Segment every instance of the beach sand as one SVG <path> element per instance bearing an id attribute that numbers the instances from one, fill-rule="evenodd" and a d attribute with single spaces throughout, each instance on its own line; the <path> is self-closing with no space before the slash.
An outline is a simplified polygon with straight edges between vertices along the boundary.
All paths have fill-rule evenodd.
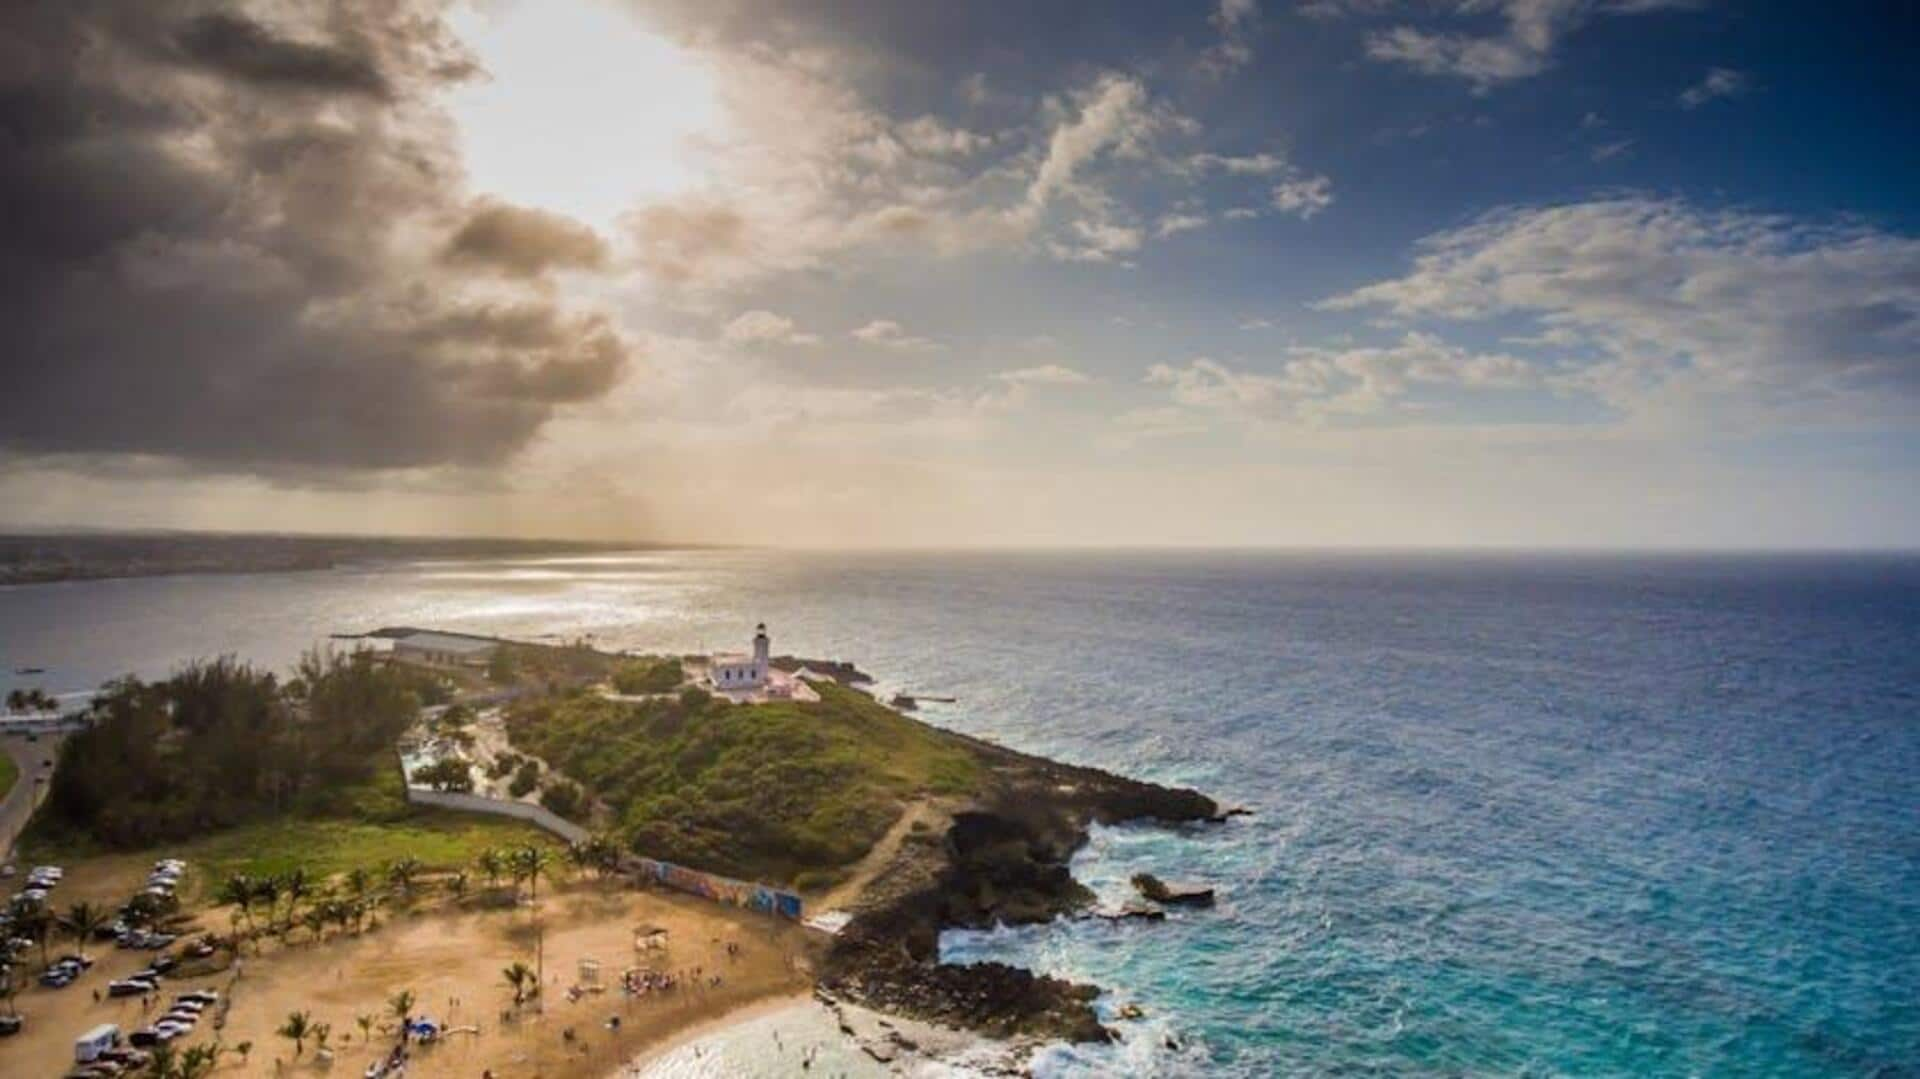
<path id="1" fill-rule="evenodd" d="M 546 974 L 544 1010 L 514 1009 L 502 969 L 516 960 L 534 965 L 536 934 L 531 910 L 402 912 L 360 936 L 328 937 L 317 945 L 300 942 L 242 958 L 238 972 L 163 983 L 163 1000 L 191 988 L 219 988 L 232 1003 L 220 1030 L 209 1015 L 179 1046 L 218 1039 L 228 1047 L 251 1041 L 249 1060 L 229 1052 L 220 1075 L 322 1074 L 312 1038 L 296 1061 L 293 1043 L 274 1033 L 295 1010 L 331 1027 L 331 1075 L 356 1076 L 396 1043 L 387 1000 L 403 989 L 415 993 L 414 1012 L 451 1028 L 478 1027 L 412 1050 L 408 1076 L 541 1077 L 604 1076 L 665 1038 L 758 1001 L 791 996 L 810 985 L 811 933 L 792 925 L 687 897 L 581 883 L 540 899 Z M 62 991 L 29 988 L 18 999 L 28 1029 L 0 1045 L 0 1075 L 58 1075 L 70 1065 L 74 1037 L 98 1022 L 116 1022 L 128 1033 L 149 1019 L 138 997 L 93 1002 L 92 991 L 142 964 L 145 954 L 113 950 L 94 949 L 101 963 L 78 983 Z M 620 972 L 634 965 L 669 971 L 701 970 L 700 985 L 634 999 L 619 991 Z M 603 992 L 568 1001 L 565 991 L 580 980 L 581 959 L 598 959 Z M 633 930 L 641 925 L 667 929 L 665 951 L 636 951 Z M 374 1017 L 371 1041 L 363 1039 L 356 1017 Z M 224 925 L 225 912 L 213 912 L 202 922 Z M 617 1033 L 605 1024 L 618 1016 Z"/>
<path id="2" fill-rule="evenodd" d="M 1032 1045 L 996 1042 L 971 1033 L 890 1016 L 849 1004 L 824 1002 L 809 994 L 776 999 L 691 1029 L 606 1075 L 605 1079 L 770 1079 L 813 1075 L 829 1079 L 878 1079 L 897 1076 L 948 1077 L 1025 1074 L 1019 1064 Z"/>

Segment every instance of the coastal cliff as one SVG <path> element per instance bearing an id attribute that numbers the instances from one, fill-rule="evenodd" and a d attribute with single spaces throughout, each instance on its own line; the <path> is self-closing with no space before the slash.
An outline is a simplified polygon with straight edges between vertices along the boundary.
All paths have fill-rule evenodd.
<path id="1" fill-rule="evenodd" d="M 961 966 L 939 963 L 938 944 L 941 930 L 1027 924 L 1088 913 L 1095 898 L 1069 871 L 1070 858 L 1087 841 L 1089 824 L 1148 820 L 1172 825 L 1223 819 L 1215 801 L 1193 790 L 1164 787 L 1089 768 L 1066 765 L 967 738 L 993 773 L 984 794 L 953 809 L 944 833 L 927 832 L 920 842 L 904 844 L 891 865 L 877 878 L 826 956 L 819 984 L 826 992 L 884 1011 L 976 1030 L 998 1037 L 1029 1036 L 1084 1041 L 1111 1040 L 1091 1006 L 1100 989 L 998 963 Z"/>

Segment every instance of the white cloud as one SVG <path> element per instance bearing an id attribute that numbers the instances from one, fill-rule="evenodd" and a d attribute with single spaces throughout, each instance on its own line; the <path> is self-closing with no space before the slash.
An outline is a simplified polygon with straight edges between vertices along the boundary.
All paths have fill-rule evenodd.
<path id="1" fill-rule="evenodd" d="M 1626 409 L 1647 408 L 1664 393 L 1745 401 L 1776 414 L 1836 405 L 1831 415 L 1860 417 L 1912 410 L 1920 399 L 1920 239 L 1857 226 L 1814 226 L 1779 215 L 1703 210 L 1681 201 L 1626 197 L 1560 206 L 1509 209 L 1424 241 L 1410 274 L 1361 288 L 1322 304 L 1333 309 L 1378 308 L 1400 316 L 1461 321 L 1529 317 L 1558 343 L 1579 341 L 1596 359 L 1565 382 Z"/>
<path id="2" fill-rule="evenodd" d="M 1188 170 L 1197 174 L 1213 170 L 1231 175 L 1270 175 L 1285 171 L 1289 168 L 1287 160 L 1282 156 L 1267 152 L 1236 156 L 1205 152 L 1189 156 L 1186 163 Z"/>
<path id="3" fill-rule="evenodd" d="M 1607 142 L 1594 147 L 1589 153 L 1591 160 L 1598 163 L 1629 155 L 1636 143 L 1636 139 L 1629 138 Z"/>
<path id="4" fill-rule="evenodd" d="M 1723 67 L 1713 67 L 1705 74 L 1700 82 L 1684 90 L 1678 97 L 1679 104 L 1685 109 L 1692 110 L 1715 100 L 1739 97 L 1751 88 L 1751 81 L 1743 72 Z"/>
<path id="5" fill-rule="evenodd" d="M 1481 93 L 1498 84 L 1537 75 L 1549 66 L 1560 41 L 1596 15 L 1626 15 L 1694 6 L 1693 0 L 1451 0 L 1452 12 L 1466 17 L 1496 11 L 1505 24 L 1499 32 L 1488 34 L 1435 31 L 1402 24 L 1368 36 L 1366 54 L 1376 60 L 1402 64 L 1424 73 L 1466 79 Z M 1320 14 L 1335 14 L 1332 5 L 1322 4 Z M 1349 8 L 1378 6 L 1349 4 Z"/>
<path id="6" fill-rule="evenodd" d="M 1340 348 L 1294 347 L 1275 373 L 1240 370 L 1211 358 L 1199 356 L 1183 365 L 1156 364 L 1148 371 L 1147 382 L 1169 387 L 1173 400 L 1181 406 L 1220 412 L 1255 421 L 1321 423 L 1335 418 L 1422 411 L 1429 406 L 1409 398 L 1416 386 L 1453 386 L 1479 390 L 1514 389 L 1536 385 L 1541 381 L 1534 366 L 1514 355 L 1477 353 L 1447 344 L 1431 334 L 1411 333 L 1389 346 Z"/>
<path id="7" fill-rule="evenodd" d="M 941 346 L 930 339 L 909 334 L 898 322 L 882 319 L 872 321 L 850 332 L 851 336 L 867 344 L 900 352 L 926 352 L 938 350 Z"/>
<path id="8" fill-rule="evenodd" d="M 756 309 L 742 314 L 731 321 L 723 330 L 723 337 L 730 342 L 753 344 L 768 344 L 772 343 L 807 346 L 820 343 L 821 338 L 817 334 L 799 332 L 793 320 L 763 309 Z"/>
<path id="9" fill-rule="evenodd" d="M 1203 215 L 1190 213 L 1171 213 L 1162 216 L 1156 224 L 1155 235 L 1162 238 L 1183 232 L 1203 228 L 1209 223 L 1208 218 Z"/>
<path id="10" fill-rule="evenodd" d="M 1253 55 L 1250 37 L 1259 19 L 1258 0 L 1219 0 L 1209 20 L 1220 36 L 1218 42 L 1204 53 L 1200 60 L 1200 70 L 1216 77 L 1223 77 L 1251 62 Z"/>
<path id="11" fill-rule="evenodd" d="M 1332 205 L 1334 198 L 1330 181 L 1325 175 L 1312 176 L 1300 176 L 1283 182 L 1272 189 L 1271 197 L 1274 207 L 1279 211 L 1296 215 L 1304 220 L 1311 218 Z"/>
<path id="12" fill-rule="evenodd" d="M 1091 378 L 1079 370 L 1055 363 L 1049 363 L 1036 366 L 1004 371 L 994 374 L 994 378 L 1007 383 L 1023 385 L 1051 385 L 1055 386 L 1087 384 Z"/>

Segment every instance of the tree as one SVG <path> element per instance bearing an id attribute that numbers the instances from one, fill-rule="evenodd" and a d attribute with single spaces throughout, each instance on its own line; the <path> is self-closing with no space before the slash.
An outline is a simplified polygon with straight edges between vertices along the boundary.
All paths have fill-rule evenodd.
<path id="1" fill-rule="evenodd" d="M 296 1060 L 303 1054 L 305 1040 L 314 1033 L 310 1013 L 306 1011 L 297 1011 L 289 1014 L 285 1022 L 276 1030 L 276 1034 L 293 1041 L 296 1047 Z"/>
<path id="2" fill-rule="evenodd" d="M 37 905 L 16 914 L 14 921 L 14 933 L 18 936 L 38 944 L 41 953 L 42 967 L 50 965 L 49 945 L 54 925 L 53 917 L 42 907 Z"/>
<path id="3" fill-rule="evenodd" d="M 527 846 L 516 851 L 512 859 L 516 881 L 524 880 L 529 884 L 530 894 L 530 901 L 537 901 L 537 888 L 540 877 L 548 872 L 553 859 L 547 849 L 537 846 Z"/>
<path id="4" fill-rule="evenodd" d="M 405 1040 L 408 1022 L 411 1016 L 416 997 L 411 989 L 399 991 L 389 998 L 388 1005 L 389 1011 L 398 1022 L 401 1040 Z"/>
<path id="5" fill-rule="evenodd" d="M 406 900 L 412 900 L 418 877 L 423 868 L 422 863 L 416 858 L 409 856 L 395 861 L 388 866 L 387 875 L 389 883 Z"/>
<path id="6" fill-rule="evenodd" d="M 549 784 L 542 792 L 541 803 L 548 810 L 563 818 L 572 818 L 581 812 L 584 799 L 583 791 L 578 785 L 569 781 L 561 780 Z"/>
<path id="7" fill-rule="evenodd" d="M 369 1013 L 361 1013 L 355 1016 L 355 1022 L 362 1034 L 363 1042 L 371 1042 L 370 1032 L 376 1017 Z"/>
<path id="8" fill-rule="evenodd" d="M 111 915 L 105 908 L 86 902 L 72 904 L 65 916 L 60 919 L 59 926 L 75 938 L 78 954 L 84 959 L 86 955 L 86 943 L 94 935 L 95 931 L 109 923 Z"/>
<path id="9" fill-rule="evenodd" d="M 233 906 L 238 914 L 247 922 L 249 933 L 253 928 L 252 908 L 255 898 L 255 883 L 251 877 L 242 873 L 237 873 L 225 878 L 216 897 L 218 903 Z"/>
<path id="10" fill-rule="evenodd" d="M 244 1068 L 253 1046 L 252 1040 L 245 1040 L 236 1044 L 234 1048 L 241 1056 L 243 1066 Z"/>
<path id="11" fill-rule="evenodd" d="M 470 882 L 470 874 L 464 869 L 455 872 L 446 882 L 446 887 L 449 894 L 457 900 L 462 898 L 468 893 Z"/>
<path id="12" fill-rule="evenodd" d="M 7 1006 L 9 1015 L 18 1016 L 15 1000 L 20 989 L 17 969 L 12 963 L 0 963 L 0 1000 L 4 1000 Z"/>
<path id="13" fill-rule="evenodd" d="M 475 787 L 470 764 L 464 760 L 453 757 L 444 757 L 433 764 L 415 771 L 412 776 L 414 783 L 425 784 L 435 791 L 464 793 L 471 792 Z"/>
<path id="14" fill-rule="evenodd" d="M 535 972 L 523 962 L 516 961 L 503 970 L 503 976 L 513 991 L 513 1005 L 518 1006 L 524 1002 L 528 994 L 529 983 L 534 983 L 531 988 L 538 989 Z"/>
<path id="15" fill-rule="evenodd" d="M 488 881 L 490 887 L 497 887 L 501 874 L 506 868 L 501 852 L 493 848 L 488 848 L 481 851 L 477 859 L 477 866 Z"/>
<path id="16" fill-rule="evenodd" d="M 302 915 L 300 920 L 302 925 L 309 931 L 311 942 L 318 943 L 322 936 L 323 930 L 329 919 L 329 913 L 325 905 L 317 904 L 308 908 Z"/>
<path id="17" fill-rule="evenodd" d="M 188 1047 L 180 1055 L 173 1071 L 174 1079 L 202 1079 L 216 1069 L 222 1049 L 217 1043 L 212 1045 L 202 1044 Z"/>

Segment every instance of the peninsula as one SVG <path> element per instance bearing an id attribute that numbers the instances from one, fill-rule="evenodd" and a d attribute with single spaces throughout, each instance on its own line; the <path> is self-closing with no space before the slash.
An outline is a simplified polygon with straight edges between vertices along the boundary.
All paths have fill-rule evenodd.
<path id="1" fill-rule="evenodd" d="M 45 941 L 108 910 L 119 934 L 153 934 L 167 963 L 229 999 L 197 1045 L 272 1047 L 292 1067 L 306 1051 L 290 1014 L 332 1025 L 326 1052 L 376 1063 L 411 1042 L 405 1015 L 378 1018 L 401 993 L 442 1026 L 471 1014 L 474 1040 L 410 1046 L 412 1074 L 465 1074 L 533 1058 L 547 1075 L 602 1075 L 694 1019 L 720 1016 L 761 999 L 810 991 L 835 1002 L 1002 1038 L 1108 1040 L 1092 1002 L 1099 989 L 999 964 L 942 965 L 940 931 L 1092 914 L 1094 898 L 1067 867 L 1095 821 L 1219 822 L 1221 809 L 1208 797 L 1023 754 L 907 717 L 858 687 L 872 680 L 851 663 L 774 655 L 763 626 L 749 653 L 648 657 L 407 627 L 356 636 L 391 642 L 388 650 L 313 655 L 285 681 L 231 660 L 191 665 L 163 683 L 119 682 L 102 691 L 83 729 L 66 737 L 48 801 L 23 841 L 23 860 L 66 870 L 56 894 L 11 907 L 9 932 Z M 49 947 L 12 956 L 26 1035 L 0 1042 L 0 1060 L 58 1058 L 97 1020 L 141 1027 L 125 1005 L 60 990 Z M 186 884 L 144 898 L 137 876 L 148 863 L 185 866 Z M 305 989 L 322 971 L 336 981 L 324 994 Z"/>

